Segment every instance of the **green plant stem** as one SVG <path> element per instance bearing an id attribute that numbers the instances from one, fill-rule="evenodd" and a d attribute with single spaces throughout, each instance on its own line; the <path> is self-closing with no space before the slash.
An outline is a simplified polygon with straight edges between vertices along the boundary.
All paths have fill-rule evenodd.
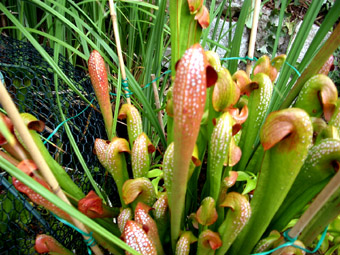
<path id="1" fill-rule="evenodd" d="M 170 0 L 169 2 L 170 18 L 171 40 L 171 70 L 175 70 L 175 65 L 176 63 L 180 58 L 183 52 L 181 53 L 179 49 L 180 41 L 180 18 L 182 6 L 183 4 L 183 0 Z M 173 78 L 175 76 L 175 72 L 173 72 L 172 74 Z"/>
<path id="2" fill-rule="evenodd" d="M 119 69 L 118 74 L 117 84 L 116 97 L 114 110 L 113 119 L 112 131 L 113 131 L 112 137 L 114 137 L 118 134 L 116 134 L 117 121 L 119 113 L 120 102 L 121 98 L 121 84 L 122 80 L 121 77 L 121 73 Z"/>
<path id="3" fill-rule="evenodd" d="M 75 141 L 71 131 L 67 122 L 65 121 L 66 119 L 62 109 L 63 109 L 60 99 L 58 91 L 59 91 L 58 84 L 58 79 L 57 74 L 54 74 L 54 79 L 56 95 L 56 99 L 61 118 L 64 123 L 64 127 L 71 144 L 72 147 L 74 151 L 88 178 L 98 196 L 104 200 L 105 200 L 104 197 L 101 192 L 93 178 L 90 171 L 87 166 L 81 153 Z M 55 56 L 56 58 L 59 56 Z M 68 193 L 72 194 L 71 192 Z"/>
<path id="4" fill-rule="evenodd" d="M 277 29 L 275 37 L 275 40 L 272 53 L 272 58 L 275 57 L 277 51 L 278 45 L 280 38 L 280 36 L 282 31 L 282 27 L 284 16 L 285 11 L 287 6 L 287 0 L 282 0 L 281 3 L 279 18 L 278 26 Z"/>
<path id="5" fill-rule="evenodd" d="M 183 221 L 183 213 L 185 201 L 185 196 L 187 188 L 187 180 L 190 161 L 186 161 L 179 157 L 178 153 L 174 153 L 174 165 L 173 176 L 177 178 L 172 179 L 173 183 L 172 188 L 171 205 L 171 239 L 173 250 L 175 250 L 176 243 L 180 235 L 180 232 Z M 175 142 L 174 150 L 179 149 Z"/>
<path id="6" fill-rule="evenodd" d="M 242 7 L 240 15 L 238 19 L 236 28 L 234 36 L 232 41 L 231 50 L 229 57 L 239 57 L 240 48 L 242 36 L 245 25 L 246 19 L 249 11 L 251 7 L 251 0 L 245 0 Z M 231 74 L 235 73 L 238 65 L 238 60 L 230 60 L 228 66 L 228 70 L 229 70 Z"/>

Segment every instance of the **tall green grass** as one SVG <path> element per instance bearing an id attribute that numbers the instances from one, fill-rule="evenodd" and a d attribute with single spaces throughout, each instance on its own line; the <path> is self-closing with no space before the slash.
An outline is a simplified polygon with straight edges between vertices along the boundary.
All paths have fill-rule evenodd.
<path id="1" fill-rule="evenodd" d="M 43 43 L 54 48 L 58 43 L 59 47 L 58 52 L 66 57 L 74 65 L 87 70 L 87 60 L 91 51 L 95 49 L 99 51 L 110 68 L 111 73 L 116 79 L 118 72 L 118 61 L 113 36 L 112 26 L 109 16 L 109 11 L 105 1 L 89 1 L 75 2 L 71 0 L 61 2 L 52 0 L 41 1 L 33 0 L 29 2 L 19 1 L 20 5 L 16 5 L 17 1 L 9 1 L 0 5 L 0 9 L 6 16 L 9 26 L 0 29 L 12 37 L 29 40 L 42 56 L 47 61 L 62 80 L 84 100 L 89 103 L 73 85 L 69 79 L 62 71 L 54 60 L 50 57 L 39 43 L 43 37 Z M 140 85 L 151 81 L 151 73 L 159 75 L 162 70 L 161 65 L 166 48 L 169 29 L 165 24 L 166 19 L 165 14 L 166 1 L 159 1 L 160 6 L 149 3 L 138 1 L 123 1 L 116 4 L 120 29 L 120 36 L 123 43 L 124 55 L 128 68 L 127 73 L 130 89 L 134 94 L 135 99 L 143 106 L 144 118 L 150 123 L 145 131 L 150 135 L 155 132 L 165 147 L 166 142 L 154 112 L 154 100 L 151 88 L 142 90 Z M 33 17 L 31 13 L 40 13 Z M 60 31 L 55 24 L 62 28 Z M 28 12 L 31 8 L 35 12 Z M 130 17 L 131 12 L 135 15 Z"/>

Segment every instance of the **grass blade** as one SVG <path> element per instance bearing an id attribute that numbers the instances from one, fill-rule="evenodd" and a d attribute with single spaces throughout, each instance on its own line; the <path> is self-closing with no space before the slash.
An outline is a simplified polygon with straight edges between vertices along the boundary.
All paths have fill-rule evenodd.
<path id="1" fill-rule="evenodd" d="M 245 24 L 248 13 L 251 7 L 251 0 L 245 0 L 243 4 L 239 18 L 237 22 L 237 24 L 234 36 L 232 42 L 231 47 L 231 51 L 229 57 L 239 57 L 241 41 L 244 28 L 245 28 Z M 230 60 L 228 64 L 228 68 L 231 74 L 235 73 L 237 69 L 238 64 L 238 60 Z"/>
<path id="2" fill-rule="evenodd" d="M 280 9 L 279 20 L 277 29 L 275 37 L 275 40 L 272 53 L 272 57 L 275 57 L 277 50 L 280 37 L 280 35 L 282 31 L 282 27 L 284 16 L 285 11 L 287 6 L 287 0 L 282 0 Z"/>
<path id="3" fill-rule="evenodd" d="M 323 3 L 322 1 L 312 1 L 310 6 L 305 16 L 302 24 L 287 57 L 286 62 L 292 64 L 296 63 L 296 62 L 311 28 L 316 17 Z M 293 71 L 293 69 L 287 65 L 284 65 L 277 80 L 276 84 L 276 88 L 273 93 L 268 113 L 272 111 L 277 110 L 283 101 L 290 89 L 286 84 L 287 84 L 289 78 Z"/>

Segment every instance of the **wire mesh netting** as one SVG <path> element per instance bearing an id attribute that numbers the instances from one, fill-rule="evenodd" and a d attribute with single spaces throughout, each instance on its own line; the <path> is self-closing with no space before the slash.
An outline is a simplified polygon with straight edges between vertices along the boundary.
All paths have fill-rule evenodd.
<path id="1" fill-rule="evenodd" d="M 4 78 L 5 84 L 20 112 L 27 112 L 33 114 L 36 118 L 45 122 L 46 127 L 41 137 L 47 138 L 51 133 L 62 121 L 57 104 L 56 92 L 52 69 L 30 43 L 15 40 L 0 35 L 0 71 Z M 37 207 L 27 200 L 25 196 L 18 193 L 11 183 L 11 177 L 0 167 L 0 254 L 35 254 L 34 243 L 36 235 L 42 233 L 51 235 L 67 248 L 74 251 L 78 254 L 87 254 L 87 248 L 80 234 L 74 230 L 58 221 L 55 217 L 41 207 Z M 93 146 L 96 138 L 106 139 L 106 136 L 101 114 L 90 107 L 64 83 L 59 79 L 58 94 L 66 119 L 81 114 L 68 122 L 71 131 L 82 155 L 95 180 L 103 189 L 113 203 L 117 203 L 116 191 L 112 177 L 106 175 L 104 170 L 93 153 Z M 62 126 L 51 138 L 46 146 L 56 161 L 65 168 L 76 184 L 82 189 L 85 194 L 92 188 L 72 148 L 64 128 Z M 75 69 L 64 57 L 59 56 L 59 66 L 72 82 L 83 94 L 90 101 L 94 99 L 94 95 L 89 77 L 83 71 Z M 54 50 L 46 48 L 47 52 L 52 56 Z M 96 101 L 92 101 L 95 106 Z"/>

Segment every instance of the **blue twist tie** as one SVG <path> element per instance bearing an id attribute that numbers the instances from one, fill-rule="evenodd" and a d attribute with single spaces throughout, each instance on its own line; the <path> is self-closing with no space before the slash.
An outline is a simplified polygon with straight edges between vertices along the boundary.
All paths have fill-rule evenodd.
<path id="1" fill-rule="evenodd" d="M 93 236 L 93 232 L 92 231 L 88 233 L 85 232 L 73 225 L 67 221 L 59 217 L 52 212 L 51 213 L 52 215 L 61 222 L 66 225 L 70 227 L 78 232 L 84 236 L 88 237 L 90 238 L 86 239 L 84 237 L 84 241 L 87 246 L 88 250 L 88 254 L 91 255 L 92 253 L 91 249 L 89 248 L 95 246 L 97 244 Z"/>
<path id="2" fill-rule="evenodd" d="M 130 90 L 129 91 L 128 84 L 128 80 L 127 78 L 122 81 L 122 85 L 125 91 L 128 91 L 128 93 L 125 93 L 125 96 L 128 97 L 134 93 Z M 148 87 L 154 82 L 158 81 L 159 79 L 167 74 L 171 73 L 171 70 L 168 70 L 166 71 L 158 77 L 153 80 L 149 83 L 145 85 L 142 89 L 146 89 Z M 110 92 L 109 94 L 114 96 L 118 96 L 116 95 L 118 94 Z"/>
<path id="3" fill-rule="evenodd" d="M 231 60 L 246 60 L 255 61 L 259 60 L 255 57 L 251 58 L 247 56 L 245 57 L 233 57 L 223 58 L 219 59 L 222 61 Z"/>
<path id="4" fill-rule="evenodd" d="M 300 249 L 306 252 L 307 253 L 315 253 L 321 246 L 326 236 L 328 228 L 328 225 L 323 232 L 321 237 L 317 245 L 314 250 L 311 251 L 300 246 L 294 244 L 294 243 L 298 238 L 299 237 L 295 237 L 293 238 L 288 235 L 289 230 L 285 231 L 283 234 L 284 239 L 287 242 L 271 250 L 259 253 L 251 254 L 252 255 L 266 255 L 270 254 L 275 251 L 285 247 L 290 246 Z"/>
<path id="5" fill-rule="evenodd" d="M 171 73 L 171 70 L 168 70 L 166 71 L 158 77 L 153 80 L 149 83 L 144 86 L 143 89 L 147 88 L 148 87 L 154 82 L 158 81 L 159 79 L 167 74 Z"/>
<path id="6" fill-rule="evenodd" d="M 91 106 L 94 99 L 92 99 L 89 105 L 79 113 L 76 115 L 65 120 L 58 125 L 49 136 L 45 139 L 44 144 L 46 144 L 53 136 L 63 124 L 73 119 L 78 117 L 79 116 L 84 112 Z"/>
<path id="7" fill-rule="evenodd" d="M 284 63 L 288 65 L 290 67 L 296 72 L 299 77 L 301 76 L 301 73 L 293 66 L 287 62 L 285 61 Z"/>
<path id="8" fill-rule="evenodd" d="M 247 60 L 253 61 L 257 61 L 258 59 L 255 57 L 251 58 L 247 56 L 244 58 Z"/>
<path id="9" fill-rule="evenodd" d="M 286 230 L 283 234 L 284 239 L 288 242 L 294 243 L 297 239 L 297 237 L 293 237 L 295 238 L 289 236 L 289 230 Z"/>
<path id="10" fill-rule="evenodd" d="M 245 57 L 235 57 L 223 58 L 219 59 L 222 61 L 231 60 L 246 60 L 255 61 L 259 60 L 255 57 L 251 58 L 247 56 Z M 294 70 L 299 77 L 301 76 L 301 73 L 293 66 L 289 63 L 285 61 L 284 63 L 288 65 L 288 66 Z"/>
<path id="11" fill-rule="evenodd" d="M 124 94 L 127 96 L 125 97 L 129 98 L 132 93 L 130 89 L 129 91 L 128 80 L 127 78 L 122 80 L 122 85 L 125 91 L 129 92 Z"/>

